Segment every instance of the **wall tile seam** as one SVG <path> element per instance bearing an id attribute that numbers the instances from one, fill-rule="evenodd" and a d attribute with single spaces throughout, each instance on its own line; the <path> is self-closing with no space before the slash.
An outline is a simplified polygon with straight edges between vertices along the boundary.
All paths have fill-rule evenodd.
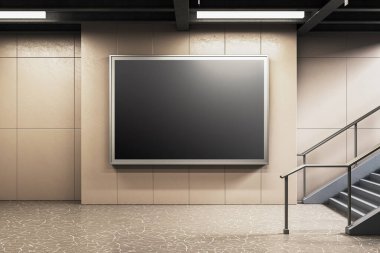
<path id="1" fill-rule="evenodd" d="M 268 166 L 266 165 L 260 168 L 260 202 L 258 203 L 262 204 L 263 202 L 263 178 L 262 171 L 265 166 Z M 259 27 L 259 38 L 260 42 L 259 47 L 260 47 L 259 52 L 261 56 L 262 54 L 262 40 L 263 26 L 260 22 Z M 269 141 L 269 127 L 268 129 L 268 143 Z M 268 149 L 268 157 L 269 155 L 269 147 Z M 270 82 L 269 84 L 269 90 L 270 88 Z M 270 94 L 270 89 L 269 92 Z M 269 98 L 270 100 L 270 97 Z"/>
<path id="2" fill-rule="evenodd" d="M 190 205 L 190 166 L 187 166 L 187 180 L 188 184 L 187 189 L 188 187 L 188 191 L 187 196 L 188 194 L 187 204 Z"/>
<path id="3" fill-rule="evenodd" d="M 76 198 L 76 173 L 76 140 L 75 127 L 77 122 L 76 121 L 76 96 L 76 69 L 75 50 L 76 46 L 75 43 L 75 39 L 74 35 L 72 35 L 73 39 L 73 53 L 74 57 L 73 64 L 73 94 L 74 92 L 73 99 L 73 104 L 74 102 L 73 111 L 73 115 L 74 129 L 73 148 L 73 156 L 74 160 L 73 169 L 73 181 L 74 179 L 73 188 L 73 200 L 77 199 Z"/>
<path id="4" fill-rule="evenodd" d="M 348 123 L 348 60 L 351 58 L 346 57 L 345 62 L 345 107 L 346 117 L 345 122 L 346 120 L 346 126 Z M 346 147 L 346 162 L 348 162 L 348 131 L 345 131 Z M 345 45 L 347 48 L 347 43 L 348 43 L 347 39 L 347 35 L 345 35 Z"/>
<path id="5" fill-rule="evenodd" d="M 83 57 L 64 57 L 56 56 L 58 57 L 52 56 L 53 57 L 37 56 L 30 57 L 14 56 L 10 56 L 4 57 L 6 56 L 0 56 L 0 59 L 28 59 L 32 58 L 31 59 L 35 58 L 37 59 L 44 58 L 48 59 L 55 58 L 59 59 L 62 58 L 69 58 L 80 59 Z"/>
<path id="6" fill-rule="evenodd" d="M 71 57 L 55 56 L 37 56 L 27 57 L 19 56 L 17 57 L 0 57 L 1 58 L 10 58 L 27 59 L 56 59 L 69 59 L 82 58 L 80 57 Z"/>
<path id="7" fill-rule="evenodd" d="M 10 129 L 25 130 L 71 130 L 82 129 L 80 128 L 0 128 L 1 129 Z"/>
<path id="8" fill-rule="evenodd" d="M 16 116 L 15 114 L 16 120 L 16 127 L 18 130 L 19 125 L 18 118 L 19 111 L 18 104 L 18 90 L 19 86 L 18 79 L 18 71 L 19 73 L 18 64 L 19 63 L 18 56 L 18 41 L 19 39 L 17 34 L 16 36 L 16 98 L 15 96 L 16 104 Z M 18 141 L 19 137 L 18 135 L 18 131 L 17 129 L 16 131 L 16 183 L 15 181 L 16 189 L 16 200 L 19 200 L 19 186 L 18 181 L 19 173 L 18 168 L 19 170 L 18 154 L 19 148 Z"/>

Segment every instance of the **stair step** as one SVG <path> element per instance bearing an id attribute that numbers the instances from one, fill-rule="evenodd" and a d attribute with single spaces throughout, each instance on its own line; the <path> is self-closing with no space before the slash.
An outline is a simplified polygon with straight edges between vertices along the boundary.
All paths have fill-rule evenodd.
<path id="1" fill-rule="evenodd" d="M 375 204 L 378 206 L 380 206 L 380 195 L 374 192 L 363 188 L 355 185 L 352 185 L 352 194 L 356 196 L 358 196 Z"/>
<path id="2" fill-rule="evenodd" d="M 359 185 L 364 188 L 374 192 L 378 194 L 380 194 L 380 184 L 366 179 L 360 179 L 359 181 Z"/>
<path id="3" fill-rule="evenodd" d="M 340 211 L 344 213 L 345 214 L 347 214 L 347 210 L 348 208 L 347 204 L 343 203 L 341 200 L 334 197 L 329 199 L 329 205 L 330 205 L 334 208 L 335 208 Z M 352 207 L 351 210 L 352 218 L 354 219 L 358 219 L 364 216 L 365 214 L 365 213 L 359 210 L 354 207 Z"/>
<path id="4" fill-rule="evenodd" d="M 376 173 L 371 173 L 369 177 L 370 180 L 375 182 L 380 183 L 380 174 Z"/>
<path id="5" fill-rule="evenodd" d="M 352 195 L 351 197 L 352 201 L 352 205 L 358 207 L 358 209 L 362 210 L 366 213 L 367 213 L 378 207 L 377 205 L 361 198 L 358 196 Z M 348 202 L 348 193 L 346 192 L 342 192 L 338 194 L 340 200 L 341 199 L 346 205 Z"/>

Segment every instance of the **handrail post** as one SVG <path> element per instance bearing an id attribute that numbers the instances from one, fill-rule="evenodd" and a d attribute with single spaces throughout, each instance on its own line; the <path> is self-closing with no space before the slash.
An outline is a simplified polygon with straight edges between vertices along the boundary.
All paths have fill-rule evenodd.
<path id="1" fill-rule="evenodd" d="M 288 176 L 285 176 L 285 227 L 283 231 L 284 234 L 289 234 L 288 223 Z"/>
<path id="2" fill-rule="evenodd" d="M 357 151 L 358 151 L 357 144 L 357 137 L 358 127 L 357 122 L 354 126 L 354 154 L 356 158 L 358 154 Z"/>
<path id="3" fill-rule="evenodd" d="M 307 197 L 306 196 L 306 170 L 304 167 L 303 172 L 303 198 Z M 303 157 L 303 165 L 306 164 L 306 154 L 304 154 Z"/>
<path id="4" fill-rule="evenodd" d="M 352 196 L 351 189 L 351 166 L 349 166 L 347 167 L 348 171 L 347 177 L 348 191 L 348 208 L 347 223 L 348 223 L 347 227 L 351 225 L 351 211 L 352 205 L 351 200 Z"/>

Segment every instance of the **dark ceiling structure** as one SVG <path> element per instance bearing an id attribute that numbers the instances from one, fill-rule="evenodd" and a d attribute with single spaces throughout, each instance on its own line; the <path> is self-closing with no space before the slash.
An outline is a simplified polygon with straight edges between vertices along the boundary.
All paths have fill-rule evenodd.
<path id="1" fill-rule="evenodd" d="M 216 22 L 220 23 L 239 22 L 251 22 L 296 23 L 300 34 L 316 31 L 380 31 L 380 0 L 251 0 L 63 0 L 0 0 L 0 10 L 47 10 L 47 19 L 42 21 L 20 20 L 0 20 L 0 30 L 80 30 L 80 22 L 105 21 L 167 21 L 176 22 L 178 30 L 188 30 L 192 24 Z M 305 18 L 300 20 L 215 20 L 196 20 L 196 13 L 199 10 L 305 10 Z"/>

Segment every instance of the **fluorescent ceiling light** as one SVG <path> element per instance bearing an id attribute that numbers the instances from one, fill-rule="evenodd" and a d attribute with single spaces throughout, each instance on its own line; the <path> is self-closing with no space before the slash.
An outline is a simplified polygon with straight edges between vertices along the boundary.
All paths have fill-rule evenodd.
<path id="1" fill-rule="evenodd" d="M 0 19 L 46 19 L 46 11 L 0 11 Z"/>
<path id="2" fill-rule="evenodd" d="M 197 11 L 197 19 L 301 19 L 305 17 L 305 11 Z"/>

